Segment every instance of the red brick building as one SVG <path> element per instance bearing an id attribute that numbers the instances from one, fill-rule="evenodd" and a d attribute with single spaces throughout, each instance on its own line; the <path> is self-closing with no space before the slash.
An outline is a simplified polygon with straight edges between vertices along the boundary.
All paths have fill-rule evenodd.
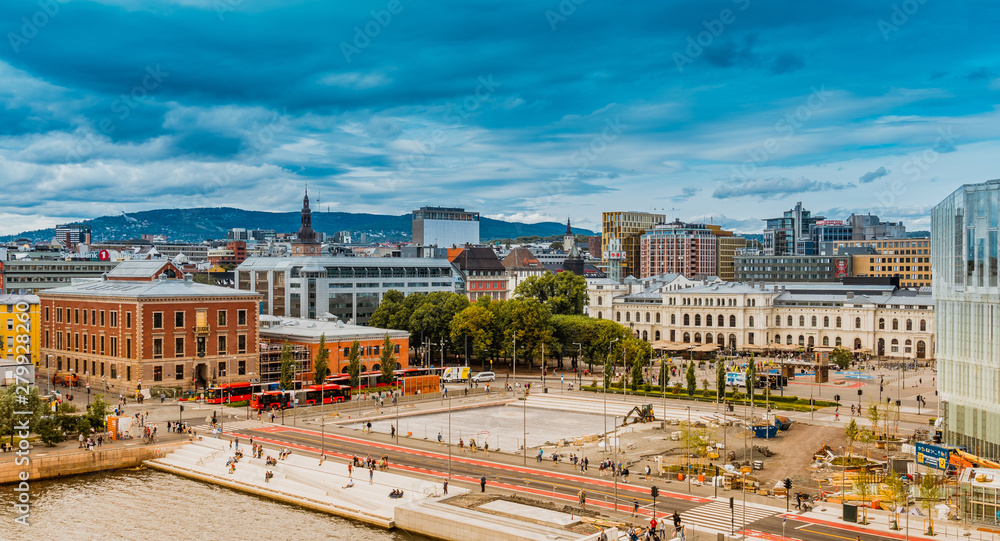
<path id="1" fill-rule="evenodd" d="M 495 300 L 507 300 L 509 296 L 507 270 L 492 248 L 486 247 L 466 247 L 452 259 L 452 263 L 458 268 L 465 283 L 465 293 L 471 302 L 475 302 L 479 297 L 488 296 Z"/>
<path id="2" fill-rule="evenodd" d="M 160 276 L 154 280 L 98 280 L 41 291 L 41 376 L 49 379 L 57 372 L 70 372 L 79 375 L 81 385 L 88 383 L 96 390 L 106 389 L 120 394 L 131 394 L 141 385 L 147 389 L 154 386 L 173 387 L 188 390 L 214 384 L 252 380 L 259 371 L 259 294 L 196 283 L 189 276 L 179 279 L 167 279 L 164 272 L 155 272 Z"/>

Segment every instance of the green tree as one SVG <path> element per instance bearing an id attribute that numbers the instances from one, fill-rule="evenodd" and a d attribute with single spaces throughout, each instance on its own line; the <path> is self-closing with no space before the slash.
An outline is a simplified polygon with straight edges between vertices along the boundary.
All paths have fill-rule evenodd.
<path id="1" fill-rule="evenodd" d="M 874 490 L 872 484 L 872 477 L 866 466 L 858 470 L 854 483 L 854 490 L 855 494 L 861 497 L 862 501 L 869 502 L 874 494 Z M 867 505 L 862 505 L 863 513 L 862 524 L 868 524 L 867 517 Z"/>
<path id="2" fill-rule="evenodd" d="M 661 384 L 661 391 L 666 392 L 667 389 L 670 383 L 671 376 L 670 375 L 670 364 L 665 360 L 661 360 L 661 376 L 660 380 Z"/>
<path id="3" fill-rule="evenodd" d="M 106 419 L 109 409 L 109 405 L 105 400 L 103 394 L 97 394 L 92 399 L 88 407 L 88 412 L 87 416 L 93 430 L 102 430 L 105 425 Z"/>
<path id="4" fill-rule="evenodd" d="M 207 272 L 203 273 L 199 272 L 200 273 L 195 273 L 192 279 L 195 283 L 210 285 L 218 285 L 217 281 L 212 275 L 212 274 Z"/>
<path id="5" fill-rule="evenodd" d="M 380 376 L 381 382 L 387 385 L 392 384 L 395 378 L 394 370 L 396 369 L 396 361 L 394 357 L 394 345 L 390 338 L 388 333 L 386 333 L 382 347 L 380 358 L 380 368 L 381 372 Z"/>
<path id="6" fill-rule="evenodd" d="M 852 359 L 851 353 L 846 349 L 842 347 L 836 347 L 830 354 L 830 360 L 842 370 L 848 368 Z"/>
<path id="7" fill-rule="evenodd" d="M 753 409 L 754 402 L 756 383 L 757 382 L 755 361 L 752 355 L 746 368 L 746 381 L 747 391 L 749 395 L 751 406 Z"/>
<path id="8" fill-rule="evenodd" d="M 434 348 L 450 338 L 451 324 L 455 316 L 469 306 L 469 301 L 465 296 L 447 292 L 433 292 L 425 296 L 419 306 L 414 309 L 410 317 L 408 329 L 412 333 L 411 340 L 415 339 L 428 341 L 431 347 L 431 358 L 434 358 Z"/>
<path id="9" fill-rule="evenodd" d="M 350 386 L 353 388 L 359 386 L 359 376 L 361 371 L 360 356 L 361 356 L 359 340 L 355 339 L 350 346 L 348 356 L 348 363 L 346 368 L 346 372 L 349 376 Z"/>
<path id="10" fill-rule="evenodd" d="M 280 357 L 280 385 L 283 390 L 288 390 L 293 388 L 293 382 L 298 363 L 294 359 L 291 344 L 286 341 L 283 345 Z"/>
<path id="11" fill-rule="evenodd" d="M 613 376 L 614 368 L 614 362 L 616 357 L 613 353 L 609 353 L 605 359 L 605 363 L 603 369 L 603 385 L 605 390 L 610 387 Z"/>
<path id="12" fill-rule="evenodd" d="M 697 388 L 697 384 L 695 370 L 694 366 L 693 361 L 689 361 L 686 373 L 687 392 L 689 396 L 693 396 Z"/>
<path id="13" fill-rule="evenodd" d="M 726 389 L 726 370 L 725 363 L 720 360 L 716 360 L 716 384 L 718 399 L 721 401 L 725 399 Z"/>
<path id="14" fill-rule="evenodd" d="M 879 437 L 879 421 L 882 420 L 882 413 L 877 403 L 871 402 L 868 407 L 866 412 L 866 416 L 872 424 L 873 438 L 876 439 Z"/>
<path id="15" fill-rule="evenodd" d="M 473 356 L 482 361 L 485 367 L 485 359 L 493 354 L 498 348 L 495 342 L 499 331 L 495 314 L 490 305 L 492 301 L 487 297 L 483 297 L 454 316 L 450 325 L 450 338 L 452 343 L 457 345 L 461 344 L 463 349 L 467 339 L 471 347 Z"/>
<path id="16" fill-rule="evenodd" d="M 844 434 L 847 445 L 847 451 L 845 455 L 845 461 L 853 455 L 853 446 L 860 434 L 860 430 L 853 417 L 850 422 L 844 427 Z"/>
<path id="17" fill-rule="evenodd" d="M 550 349 L 554 343 L 552 335 L 551 313 L 548 307 L 536 299 L 530 298 L 516 298 L 502 303 L 502 314 L 503 328 L 508 330 L 510 334 L 504 342 L 505 347 L 511 345 L 509 352 L 513 353 L 514 342 L 513 338 L 516 334 L 517 359 L 526 363 L 530 367 L 533 359 L 540 354 L 542 345 L 546 344 Z"/>
<path id="18" fill-rule="evenodd" d="M 57 420 L 50 416 L 42 418 L 39 422 L 35 431 L 43 443 L 47 446 L 52 447 L 66 440 L 65 435 Z"/>
<path id="19" fill-rule="evenodd" d="M 926 511 L 928 522 L 927 535 L 934 535 L 932 509 L 941 497 L 941 490 L 937 483 L 937 481 L 933 474 L 926 474 L 923 477 L 919 486 L 919 492 L 922 506 Z"/>
<path id="20" fill-rule="evenodd" d="M 582 315 L 584 308 L 589 300 L 585 278 L 569 272 L 563 272 L 556 274 L 547 272 L 540 276 L 531 276 L 519 284 L 515 291 L 515 297 L 534 298 L 547 305 L 553 314 L 572 315 Z"/>
<path id="21" fill-rule="evenodd" d="M 313 363 L 314 373 L 314 384 L 319 385 L 325 383 L 325 378 L 329 369 L 329 350 L 326 346 L 325 332 L 321 334 L 321 335 L 316 358 Z"/>
<path id="22" fill-rule="evenodd" d="M 642 369 L 645 363 L 638 359 L 634 359 L 632 363 L 631 374 L 631 382 L 630 384 L 631 390 L 635 391 L 640 386 L 644 383 L 643 373 Z"/>
<path id="23" fill-rule="evenodd" d="M 27 418 L 31 431 L 35 431 L 42 416 L 49 412 L 43 405 L 36 386 L 30 386 L 25 394 L 23 390 L 24 385 L 10 385 L 0 397 L 0 421 L 2 434 L 9 434 L 13 437 L 14 431 L 15 411 L 29 411 L 33 413 Z M 26 416 L 19 415 L 16 420 L 19 422 L 24 420 Z M 26 397 L 27 403 L 19 402 Z"/>
<path id="24" fill-rule="evenodd" d="M 892 517 L 891 529 L 895 530 L 899 530 L 897 509 L 906 506 L 908 498 L 905 487 L 900 477 L 893 473 L 885 478 L 883 483 L 885 488 L 884 495 L 884 499 L 892 503 Z"/>

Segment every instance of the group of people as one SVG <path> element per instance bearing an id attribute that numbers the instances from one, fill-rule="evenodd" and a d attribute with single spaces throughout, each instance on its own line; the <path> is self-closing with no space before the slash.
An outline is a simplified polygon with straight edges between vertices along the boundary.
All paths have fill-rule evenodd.
<path id="1" fill-rule="evenodd" d="M 394 489 L 390 492 L 389 497 L 392 498 L 402 498 L 404 493 L 401 489 Z"/>

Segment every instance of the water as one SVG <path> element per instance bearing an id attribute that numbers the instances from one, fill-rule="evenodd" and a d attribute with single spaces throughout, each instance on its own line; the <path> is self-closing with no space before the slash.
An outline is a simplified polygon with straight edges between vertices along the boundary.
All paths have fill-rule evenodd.
<path id="1" fill-rule="evenodd" d="M 528 407 L 526 411 L 520 406 L 492 406 L 480 408 L 452 411 L 451 416 L 451 440 L 456 445 L 461 437 L 466 444 L 472 436 L 481 447 L 487 437 L 491 448 L 508 451 L 518 449 L 524 437 L 523 432 L 526 424 L 528 446 L 533 447 L 560 439 L 600 433 L 604 430 L 604 420 L 601 414 L 578 413 Z M 444 441 L 448 442 L 448 412 L 401 417 L 398 425 L 403 435 L 411 431 L 414 437 L 435 440 L 440 431 Z M 394 419 L 372 422 L 373 430 L 387 434 Z M 613 425 L 613 417 L 608 416 L 608 427 Z"/>
<path id="2" fill-rule="evenodd" d="M 876 376 L 858 371 L 838 371 L 834 374 L 841 375 L 844 379 L 865 380 L 874 380 Z"/>
<path id="3" fill-rule="evenodd" d="M 429 541 L 429 538 L 396 531 L 392 532 L 333 516 L 153 470 L 121 470 L 73 477 L 62 480 L 35 481 L 31 483 L 32 504 L 28 528 L 13 522 L 14 485 L 0 486 L 0 538 L 12 540 L 49 541 L 81 539 L 166 540 L 320 540 Z"/>

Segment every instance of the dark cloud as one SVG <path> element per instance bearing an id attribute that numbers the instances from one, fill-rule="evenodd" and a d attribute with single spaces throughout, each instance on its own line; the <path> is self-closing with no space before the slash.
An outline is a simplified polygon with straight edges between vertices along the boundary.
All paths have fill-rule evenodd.
<path id="1" fill-rule="evenodd" d="M 676 202 L 685 202 L 701 191 L 701 187 L 685 187 L 681 189 L 681 194 L 671 197 L 671 201 Z"/>
<path id="2" fill-rule="evenodd" d="M 782 53 L 769 65 L 769 72 L 775 75 L 794 72 L 799 70 L 805 67 L 805 61 L 801 56 L 793 53 Z"/>
<path id="3" fill-rule="evenodd" d="M 880 167 L 874 171 L 868 172 L 863 175 L 859 178 L 859 182 L 863 184 L 870 183 L 876 180 L 889 174 L 889 170 L 884 167 Z"/>
<path id="4" fill-rule="evenodd" d="M 856 187 L 853 183 L 839 184 L 823 181 L 817 181 L 801 177 L 795 179 L 787 178 L 761 178 L 737 184 L 725 184 L 717 187 L 711 196 L 717 199 L 725 199 L 749 196 L 755 196 L 765 199 L 791 194 L 807 192 L 834 191 Z"/>

